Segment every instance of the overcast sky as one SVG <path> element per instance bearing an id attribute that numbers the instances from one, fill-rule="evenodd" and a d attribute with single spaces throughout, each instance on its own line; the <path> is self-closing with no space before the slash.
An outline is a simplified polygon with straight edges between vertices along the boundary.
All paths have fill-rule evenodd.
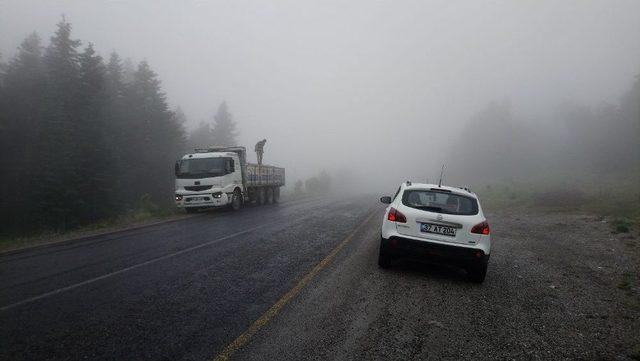
<path id="1" fill-rule="evenodd" d="M 0 51 L 5 61 L 26 35 L 35 29 L 47 42 L 62 14 L 73 24 L 73 37 L 93 44 L 105 58 L 112 50 L 137 62 L 146 58 L 160 77 L 172 107 L 180 105 L 192 123 L 210 119 L 218 104 L 225 99 L 239 126 L 241 144 L 253 148 L 253 144 L 264 136 L 268 139 L 265 161 L 287 167 L 290 178 L 304 176 L 321 166 L 326 168 L 353 167 L 370 170 L 387 166 L 401 178 L 435 176 L 447 142 L 470 117 L 490 101 L 507 99 L 531 115 L 564 99 L 590 104 L 606 101 L 616 102 L 640 71 L 640 0 L 570 1 L 301 1 L 60 1 L 0 0 Z M 411 160 L 400 164 L 393 161 L 399 157 Z"/>

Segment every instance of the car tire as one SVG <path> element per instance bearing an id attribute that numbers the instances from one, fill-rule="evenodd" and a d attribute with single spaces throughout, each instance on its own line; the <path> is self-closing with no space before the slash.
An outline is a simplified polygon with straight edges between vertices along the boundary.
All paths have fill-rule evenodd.
<path id="1" fill-rule="evenodd" d="M 469 280 L 475 283 L 481 283 L 485 280 L 488 267 L 488 263 L 481 263 L 483 264 L 468 267 L 467 270 L 467 275 Z"/>
<path id="2" fill-rule="evenodd" d="M 241 193 L 237 190 L 233 192 L 232 199 L 230 206 L 230 208 L 234 211 L 239 211 L 242 207 L 242 197 Z"/>
<path id="3" fill-rule="evenodd" d="M 392 262 L 392 257 L 386 249 L 381 240 L 378 260 L 378 264 L 380 268 L 385 268 L 385 269 L 390 267 Z"/>

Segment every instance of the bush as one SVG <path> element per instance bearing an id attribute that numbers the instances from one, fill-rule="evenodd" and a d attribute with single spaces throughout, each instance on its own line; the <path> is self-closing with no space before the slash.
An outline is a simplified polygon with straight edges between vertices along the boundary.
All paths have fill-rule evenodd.
<path id="1" fill-rule="evenodd" d="M 310 178 L 305 181 L 305 187 L 307 192 L 315 194 L 324 194 L 328 193 L 331 185 L 331 178 L 326 171 L 322 171 L 321 173 L 316 176 Z"/>
<path id="2" fill-rule="evenodd" d="M 614 233 L 626 233 L 630 232 L 632 225 L 633 227 L 633 223 L 630 219 L 626 218 L 616 218 L 618 219 L 614 219 L 611 223 L 611 226 L 613 230 Z"/>

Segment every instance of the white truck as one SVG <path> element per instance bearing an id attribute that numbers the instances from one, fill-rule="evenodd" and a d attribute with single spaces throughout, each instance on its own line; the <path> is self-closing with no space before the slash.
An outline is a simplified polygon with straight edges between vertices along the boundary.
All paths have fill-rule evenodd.
<path id="1" fill-rule="evenodd" d="M 185 209 L 188 214 L 206 208 L 227 206 L 238 211 L 244 204 L 255 202 L 260 205 L 279 202 L 280 189 L 285 183 L 285 169 L 267 165 L 246 163 L 246 147 L 236 146 L 234 147 L 211 147 L 203 149 L 196 149 L 194 153 L 183 156 L 175 165 L 175 198 L 176 206 Z"/>

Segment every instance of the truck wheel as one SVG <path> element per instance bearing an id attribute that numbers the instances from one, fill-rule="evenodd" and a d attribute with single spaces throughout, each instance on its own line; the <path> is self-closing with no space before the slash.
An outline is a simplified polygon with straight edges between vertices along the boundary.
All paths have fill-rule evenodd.
<path id="1" fill-rule="evenodd" d="M 231 208 L 233 211 L 237 211 L 241 209 L 242 205 L 242 196 L 240 192 L 236 190 L 233 194 L 231 204 Z"/>
<path id="2" fill-rule="evenodd" d="M 274 203 L 278 203 L 280 198 L 280 189 L 279 187 L 275 187 L 273 190 L 273 199 Z"/>
<path id="3" fill-rule="evenodd" d="M 274 203 L 274 195 L 273 188 L 267 188 L 266 191 L 266 202 L 267 204 L 271 204 Z"/>
<path id="4" fill-rule="evenodd" d="M 258 190 L 258 194 L 257 199 L 258 205 L 264 205 L 266 200 L 265 190 L 264 187 L 260 187 Z"/>

